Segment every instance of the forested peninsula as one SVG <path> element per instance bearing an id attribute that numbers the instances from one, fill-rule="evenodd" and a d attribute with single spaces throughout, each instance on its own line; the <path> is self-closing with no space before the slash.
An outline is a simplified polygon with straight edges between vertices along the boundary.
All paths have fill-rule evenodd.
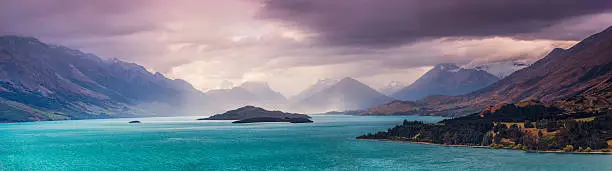
<path id="1" fill-rule="evenodd" d="M 445 145 L 459 145 L 509 149 L 545 152 L 566 152 L 599 153 L 609 154 L 612 146 L 612 114 L 608 109 L 594 108 L 578 111 L 569 110 L 558 107 L 568 103 L 546 104 L 533 100 L 510 104 L 500 104 L 489 107 L 478 113 L 458 118 L 446 119 L 436 123 L 424 123 L 420 121 L 411 121 L 405 120 L 402 124 L 381 132 L 358 136 L 357 139 L 391 140 L 396 141 L 404 141 Z"/>

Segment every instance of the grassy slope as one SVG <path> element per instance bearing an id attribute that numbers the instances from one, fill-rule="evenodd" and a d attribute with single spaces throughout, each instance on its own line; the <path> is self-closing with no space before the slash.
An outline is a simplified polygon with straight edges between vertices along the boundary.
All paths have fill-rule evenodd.
<path id="1" fill-rule="evenodd" d="M 24 104 L 12 101 L 9 101 L 0 99 L 0 122 L 16 122 L 37 121 L 60 120 L 65 120 L 70 118 L 62 115 L 49 112 L 42 111 L 28 106 Z"/>

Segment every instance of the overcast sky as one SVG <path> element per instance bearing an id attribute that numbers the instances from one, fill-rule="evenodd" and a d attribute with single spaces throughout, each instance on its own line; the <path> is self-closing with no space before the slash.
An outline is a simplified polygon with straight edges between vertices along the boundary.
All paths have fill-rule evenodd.
<path id="1" fill-rule="evenodd" d="M 383 87 L 391 81 L 410 83 L 436 64 L 451 62 L 466 66 L 473 66 L 500 62 L 517 61 L 530 63 L 540 58 L 555 47 L 567 48 L 588 35 L 598 32 L 612 25 L 612 1 L 608 0 L 350 0 L 109 0 L 0 0 L 0 34 L 30 36 L 38 38 L 45 42 L 59 44 L 93 53 L 104 58 L 116 58 L 140 64 L 152 71 L 160 72 L 169 77 L 185 79 L 199 89 L 206 90 L 237 85 L 245 81 L 267 81 L 271 87 L 287 96 L 294 95 L 319 79 L 330 78 L 337 79 L 348 76 L 353 77 L 375 88 Z"/>

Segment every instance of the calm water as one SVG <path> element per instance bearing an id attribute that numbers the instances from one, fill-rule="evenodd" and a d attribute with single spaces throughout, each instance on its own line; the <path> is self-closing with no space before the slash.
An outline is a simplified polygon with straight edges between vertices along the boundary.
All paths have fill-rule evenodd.
<path id="1" fill-rule="evenodd" d="M 432 146 L 397 142 L 354 140 L 353 137 L 365 133 L 382 130 L 399 123 L 406 118 L 433 122 L 441 119 L 434 117 L 368 117 L 346 116 L 313 116 L 314 124 L 265 123 L 237 125 L 226 121 L 195 121 L 195 117 L 155 118 L 141 118 L 142 124 L 126 124 L 130 119 L 117 119 L 7 124 L 0 124 L 0 170 L 612 170 L 612 155 L 587 155 L 526 153 L 521 151 Z"/>

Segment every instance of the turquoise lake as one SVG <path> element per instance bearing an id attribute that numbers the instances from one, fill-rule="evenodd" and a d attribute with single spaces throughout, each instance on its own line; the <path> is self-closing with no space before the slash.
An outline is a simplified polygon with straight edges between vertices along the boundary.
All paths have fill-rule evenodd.
<path id="1" fill-rule="evenodd" d="M 596 155 L 533 153 L 509 150 L 484 149 L 464 147 L 448 147 L 384 141 L 357 140 L 353 137 L 366 133 L 385 130 L 400 123 L 405 119 L 433 122 L 443 119 L 436 117 L 403 116 L 383 117 L 367 116 L 313 115 L 313 124 L 267 123 L 233 124 L 229 121 L 198 121 L 193 117 L 87 120 L 5 124 L 0 124 L 0 170 L 248 170 L 462 170 L 612 170 L 612 155 Z M 131 120 L 141 120 L 143 124 L 127 124 Z"/>

